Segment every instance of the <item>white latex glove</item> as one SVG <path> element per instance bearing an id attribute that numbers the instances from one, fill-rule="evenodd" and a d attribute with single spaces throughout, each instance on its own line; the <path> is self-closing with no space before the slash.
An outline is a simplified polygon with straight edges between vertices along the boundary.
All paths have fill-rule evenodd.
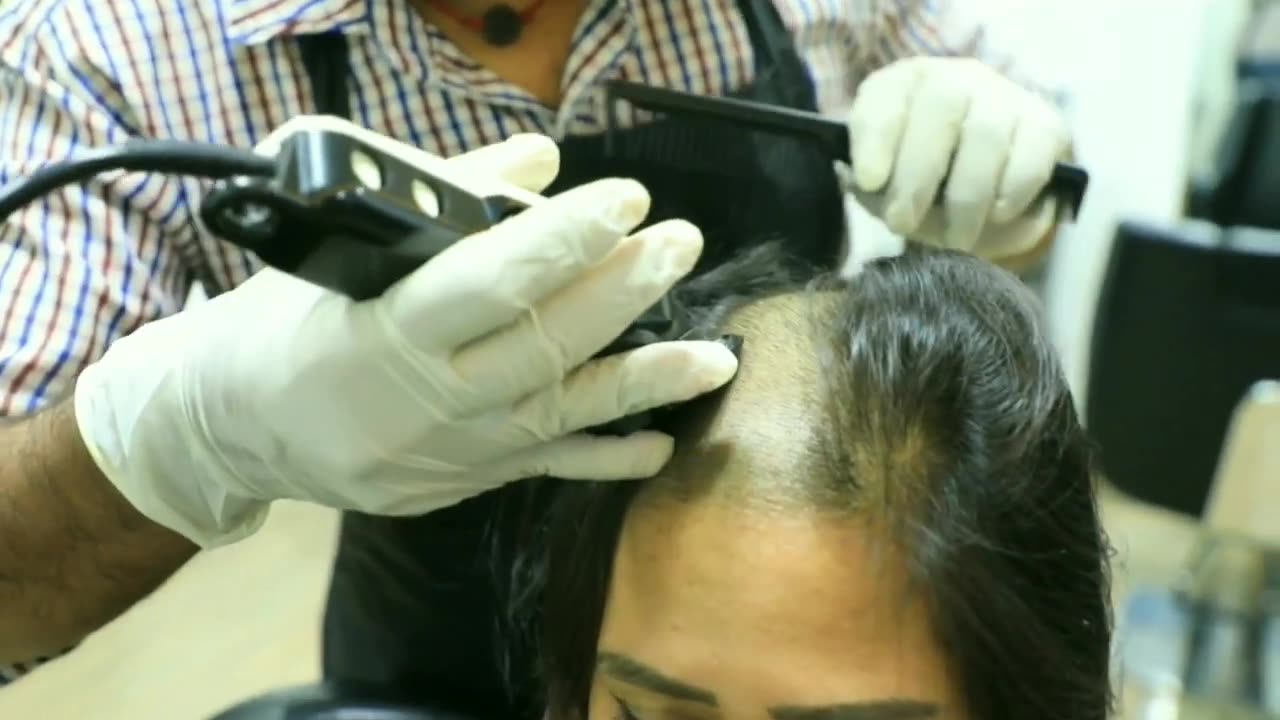
<path id="1" fill-rule="evenodd" d="M 860 85 L 850 113 L 851 161 L 844 178 L 859 203 L 883 220 L 891 231 L 918 241 L 976 253 L 993 259 L 1027 252 L 1046 237 L 1060 217 L 1057 202 L 1048 198 L 1038 200 L 1054 167 L 1070 153 L 1070 138 L 1064 119 L 1050 103 L 974 59 L 918 57 L 899 61 L 872 74 Z"/>
<path id="2" fill-rule="evenodd" d="M 658 344 L 583 365 L 691 269 L 701 250 L 701 233 L 685 222 L 661 223 L 627 238 L 648 210 L 648 194 L 634 181 L 607 180 L 566 192 L 451 247 L 375 300 L 359 303 L 274 270 L 264 270 L 236 289 L 117 341 L 77 382 L 75 404 L 80 430 L 92 454 L 110 481 L 145 515 L 206 547 L 245 537 L 262 523 L 271 500 L 289 498 L 377 514 L 406 515 L 430 512 L 520 478 L 543 475 L 596 480 L 639 478 L 657 473 L 672 453 L 671 437 L 647 431 L 624 438 L 587 436 L 576 431 L 651 407 L 686 400 L 725 384 L 737 370 L 736 358 L 713 341 Z M 557 147 L 547 138 L 525 136 L 450 162 L 450 169 L 503 177 L 536 190 L 546 186 L 558 169 Z"/>

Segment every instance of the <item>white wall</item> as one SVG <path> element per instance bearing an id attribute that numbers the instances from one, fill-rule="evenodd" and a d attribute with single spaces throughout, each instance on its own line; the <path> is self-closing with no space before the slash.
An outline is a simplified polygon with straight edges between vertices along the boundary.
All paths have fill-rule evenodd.
<path id="1" fill-rule="evenodd" d="M 1181 215 L 1188 166 L 1193 99 L 1202 51 L 1237 24 L 1244 3 L 1231 0 L 1029 0 L 1009 3 L 1013 10 L 1005 15 L 1001 24 L 1010 41 L 1022 44 L 1021 54 L 1035 72 L 1070 92 L 1069 111 L 1076 134 L 1078 159 L 1092 174 L 1088 198 L 1078 223 L 1061 237 L 1055 250 L 1045 288 L 1051 330 L 1062 351 L 1072 385 L 1083 400 L 1087 379 L 1088 346 L 1095 303 L 1116 222 L 1121 218 L 1172 219 Z"/>

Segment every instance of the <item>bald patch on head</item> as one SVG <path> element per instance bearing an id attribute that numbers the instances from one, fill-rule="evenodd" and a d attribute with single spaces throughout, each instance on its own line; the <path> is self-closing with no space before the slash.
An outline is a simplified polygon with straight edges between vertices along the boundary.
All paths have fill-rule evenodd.
<path id="1" fill-rule="evenodd" d="M 804 502 L 813 484 L 800 480 L 815 471 L 821 462 L 818 431 L 827 423 L 822 360 L 832 352 L 830 337 L 822 337 L 821 328 L 831 326 L 823 317 L 839 311 L 837 293 L 795 292 L 760 299 L 735 311 L 723 325 L 723 333 L 743 336 L 744 342 L 739 372 L 722 396 L 692 417 L 671 464 L 650 487 L 686 499 L 708 495 L 772 504 Z"/>
<path id="2" fill-rule="evenodd" d="M 882 387 L 875 373 L 867 373 L 869 359 L 884 354 L 864 342 L 851 344 L 844 314 L 850 312 L 846 293 L 801 291 L 766 297 L 735 310 L 722 325 L 723 332 L 745 338 L 738 375 L 722 394 L 689 415 L 688 424 L 677 430 L 677 452 L 672 461 L 638 498 L 690 500 L 710 499 L 769 510 L 792 511 L 798 507 L 825 513 L 865 515 L 876 524 L 895 524 L 912 516 L 929 493 L 930 478 L 940 471 L 935 460 L 937 439 L 927 418 L 897 403 L 897 389 Z M 847 398 L 842 405 L 832 404 L 832 396 Z"/>
<path id="3" fill-rule="evenodd" d="M 795 293 L 771 297 L 743 307 L 730 316 L 725 325 L 725 333 L 744 337 L 743 359 L 738 373 L 704 432 L 703 440 L 710 442 L 739 438 L 740 434 L 757 432 L 772 439 L 776 429 L 785 431 L 808 425 L 819 403 L 822 382 L 818 356 L 821 343 L 816 332 L 821 304 L 815 303 L 816 295 Z"/>

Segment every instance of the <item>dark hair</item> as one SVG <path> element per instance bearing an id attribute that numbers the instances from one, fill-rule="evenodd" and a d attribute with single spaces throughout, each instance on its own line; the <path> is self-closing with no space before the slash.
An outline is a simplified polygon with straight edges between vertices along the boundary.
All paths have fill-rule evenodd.
<path id="1" fill-rule="evenodd" d="M 819 291 L 835 300 L 809 313 L 819 354 L 826 416 L 819 451 L 822 472 L 809 474 L 823 486 L 810 502 L 826 510 L 835 498 L 877 522 L 905 560 L 914 590 L 924 594 L 934 627 L 974 719 L 1104 720 L 1110 708 L 1109 552 L 1096 508 L 1090 448 L 1056 357 L 1040 325 L 1037 303 L 1014 276 L 969 255 L 912 247 L 901 256 L 872 262 L 852 280 L 821 276 L 788 263 L 775 247 L 764 247 L 678 288 L 676 298 L 700 336 L 716 337 L 733 311 L 770 294 Z M 545 695 L 554 720 L 584 720 L 595 664 L 595 654 L 619 531 L 631 501 L 648 483 L 557 485 L 538 541 L 524 548 L 515 608 L 517 619 L 536 625 Z M 686 407 L 668 419 L 680 449 L 689 432 L 689 418 L 705 411 L 712 398 Z M 750 363 L 750 337 L 742 361 Z"/>

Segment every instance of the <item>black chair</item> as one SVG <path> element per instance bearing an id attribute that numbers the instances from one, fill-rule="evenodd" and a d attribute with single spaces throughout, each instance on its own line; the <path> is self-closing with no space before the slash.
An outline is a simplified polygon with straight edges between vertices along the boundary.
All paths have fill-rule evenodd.
<path id="1" fill-rule="evenodd" d="M 1280 205 L 1274 202 L 1275 190 L 1280 187 L 1280 1 L 1262 0 L 1254 3 L 1250 18 L 1237 46 L 1235 107 L 1218 143 L 1214 165 L 1191 180 L 1188 208 L 1189 215 L 1223 226 L 1248 226 L 1280 229 Z"/>
<path id="2" fill-rule="evenodd" d="M 1248 22 L 1241 35 L 1236 60 L 1237 77 L 1243 79 L 1280 77 L 1280 3 L 1275 0 L 1253 0 L 1253 5 Z"/>
<path id="3" fill-rule="evenodd" d="M 1104 473 L 1119 489 L 1147 502 L 1196 517 L 1202 512 L 1233 409 L 1256 380 L 1280 377 L 1280 232 L 1245 228 L 1223 229 L 1208 223 L 1189 222 L 1167 227 L 1131 222 L 1119 226 L 1098 306 L 1092 341 L 1086 417 L 1090 431 L 1099 444 Z"/>
<path id="4" fill-rule="evenodd" d="M 1280 229 L 1280 203 L 1276 202 L 1280 186 L 1280 76 L 1269 75 L 1243 79 L 1238 87 L 1236 107 L 1219 143 L 1218 156 L 1212 170 L 1192 180 L 1188 201 L 1188 215 L 1226 227 L 1241 226 Z"/>
<path id="5" fill-rule="evenodd" d="M 244 702 L 217 715 L 213 720 L 478 720 L 449 713 L 437 712 L 378 691 L 321 684 L 275 692 Z"/>

